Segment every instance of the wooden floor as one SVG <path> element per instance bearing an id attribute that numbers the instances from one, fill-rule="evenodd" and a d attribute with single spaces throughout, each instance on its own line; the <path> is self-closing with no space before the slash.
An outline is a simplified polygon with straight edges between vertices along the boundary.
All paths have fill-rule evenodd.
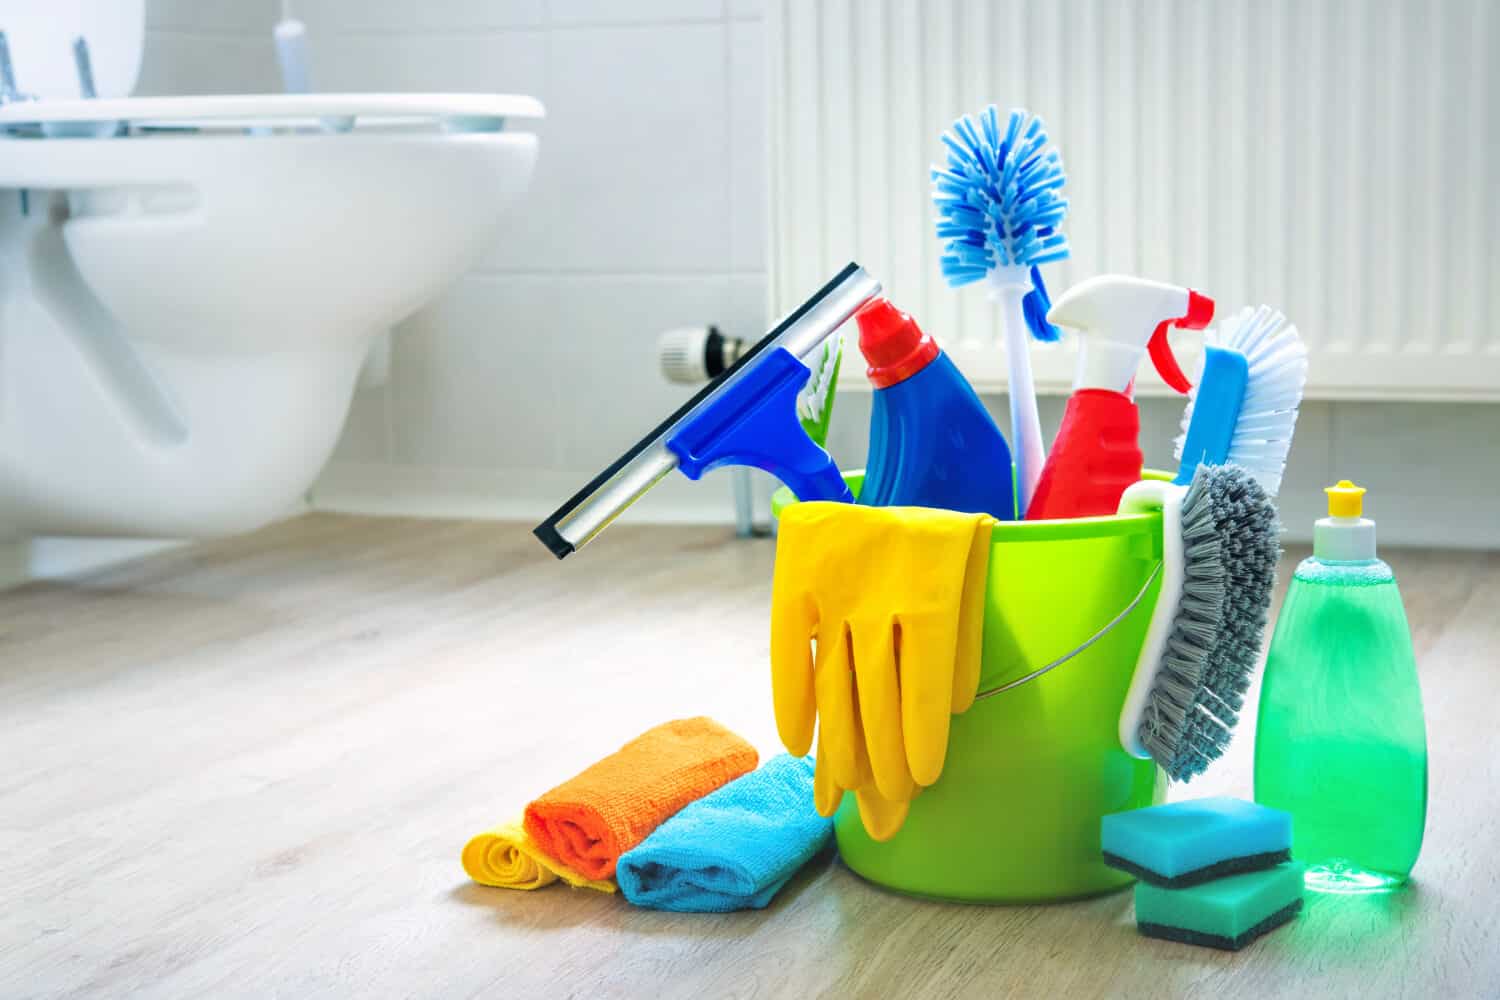
<path id="1" fill-rule="evenodd" d="M 1316 897 L 1297 923 L 1235 956 L 1137 937 L 1128 894 L 1042 908 L 985 908 L 918 901 L 877 890 L 831 859 L 804 873 L 764 912 L 689 917 L 635 910 L 620 899 L 559 887 L 528 895 L 470 885 L 457 862 L 464 839 L 653 723 L 709 713 L 773 753 L 766 624 L 773 543 L 732 541 L 721 530 L 615 528 L 587 551 L 556 564 L 520 525 L 312 516 L 233 541 L 184 548 L 70 583 L 33 585 L 0 596 L 0 996 L 284 996 L 1051 997 L 1500 996 L 1500 554 L 1389 552 L 1410 607 L 1426 697 L 1432 773 L 1427 842 L 1411 889 L 1384 897 Z M 1249 740 L 1241 737 L 1228 759 L 1190 792 L 1249 794 Z"/>

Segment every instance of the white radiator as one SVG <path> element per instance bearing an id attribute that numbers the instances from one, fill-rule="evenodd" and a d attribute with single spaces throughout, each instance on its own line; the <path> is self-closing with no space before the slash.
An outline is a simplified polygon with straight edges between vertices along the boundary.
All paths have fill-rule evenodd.
<path id="1" fill-rule="evenodd" d="M 1254 301 L 1278 305 L 1297 323 L 1312 352 L 1309 397 L 1500 400 L 1500 159 L 1500 5 L 1491 0 L 1268 0 L 1221 3 L 1204 0 L 771 0 L 769 14 L 772 236 L 770 294 L 775 315 L 789 310 L 851 258 L 884 280 L 889 294 L 942 342 L 981 389 L 1003 389 L 1005 367 L 993 308 L 980 288 L 949 290 L 938 272 L 928 170 L 941 156 L 940 134 L 957 116 L 986 106 L 1027 107 L 1044 118 L 1068 170 L 1070 261 L 1044 270 L 1052 294 L 1095 272 L 1127 272 L 1194 286 L 1217 299 L 1221 314 Z M 1066 344 L 1033 351 L 1039 390 L 1066 391 L 1072 378 L 1072 348 Z M 843 368 L 850 385 L 864 384 L 858 364 Z M 1141 378 L 1142 390 L 1165 389 L 1155 377 Z"/>

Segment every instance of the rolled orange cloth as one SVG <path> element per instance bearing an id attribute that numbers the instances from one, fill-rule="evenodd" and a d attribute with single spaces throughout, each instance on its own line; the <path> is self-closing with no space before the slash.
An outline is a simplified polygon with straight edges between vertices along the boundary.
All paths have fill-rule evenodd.
<path id="1" fill-rule="evenodd" d="M 700 717 L 664 723 L 648 731 L 526 806 L 524 830 L 545 853 L 589 879 L 601 880 L 613 877 L 618 859 L 684 806 L 757 767 L 758 755 L 754 747 L 710 718 Z"/>

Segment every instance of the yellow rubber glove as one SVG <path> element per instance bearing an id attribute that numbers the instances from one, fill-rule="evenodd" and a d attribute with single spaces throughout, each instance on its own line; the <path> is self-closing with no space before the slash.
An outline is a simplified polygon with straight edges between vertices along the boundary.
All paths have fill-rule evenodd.
<path id="1" fill-rule="evenodd" d="M 899 829 L 911 798 L 940 776 L 946 752 L 950 716 L 972 705 L 979 678 L 984 596 L 993 517 L 918 508 L 872 508 L 815 501 L 793 505 L 783 512 L 779 531 L 772 614 L 773 695 L 779 734 L 790 753 L 806 754 L 818 729 L 815 795 L 820 812 L 831 815 L 845 791 L 858 791 L 861 817 L 872 836 L 885 840 Z"/>

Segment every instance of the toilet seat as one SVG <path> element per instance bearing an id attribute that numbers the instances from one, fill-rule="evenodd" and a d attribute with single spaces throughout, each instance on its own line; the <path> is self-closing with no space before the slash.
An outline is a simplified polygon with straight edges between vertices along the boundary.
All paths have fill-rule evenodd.
<path id="1" fill-rule="evenodd" d="M 536 165 L 542 104 L 526 96 L 480 94 L 291 94 L 132 98 L 144 47 L 147 0 L 0 0 L 0 26 L 13 61 L 11 79 L 0 79 L 0 532 L 206 538 L 249 530 L 295 510 L 333 451 L 362 365 L 376 337 L 437 296 L 507 233 L 502 214 L 525 193 Z"/>
<path id="2" fill-rule="evenodd" d="M 522 95 L 445 93 L 429 94 L 292 94 L 42 100 L 13 102 L 0 107 L 0 133 L 16 138 L 81 134 L 68 127 L 113 122 L 129 125 L 128 135 L 147 135 L 161 131 L 229 132 L 239 134 L 254 130 L 301 130 L 310 128 L 328 132 L 432 126 L 447 131 L 500 131 L 507 119 L 542 119 L 546 113 L 538 100 Z"/>

